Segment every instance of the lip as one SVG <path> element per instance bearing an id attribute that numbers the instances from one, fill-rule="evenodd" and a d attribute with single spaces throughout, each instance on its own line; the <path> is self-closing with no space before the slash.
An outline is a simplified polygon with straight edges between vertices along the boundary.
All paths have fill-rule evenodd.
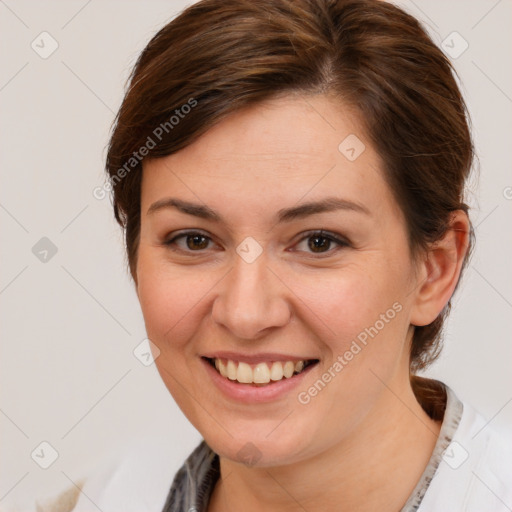
<path id="1" fill-rule="evenodd" d="M 250 364 L 256 364 L 262 362 L 275 362 L 279 361 L 281 362 L 292 361 L 296 362 L 302 360 L 309 360 L 318 359 L 318 357 L 312 356 L 305 357 L 289 354 L 267 353 L 247 354 L 225 351 L 219 351 L 215 352 L 200 354 L 209 359 L 215 359 L 217 358 L 225 360 L 229 359 L 238 362 L 244 362 Z"/>
<path id="2" fill-rule="evenodd" d="M 265 386 L 253 386 L 249 384 L 243 384 L 233 381 L 221 376 L 213 366 L 206 360 L 205 356 L 200 358 L 204 366 L 207 373 L 213 382 L 223 395 L 232 400 L 242 403 L 250 404 L 271 402 L 279 399 L 283 397 L 299 386 L 307 374 L 316 367 L 318 363 L 313 364 L 307 367 L 300 373 L 289 378 L 283 378 L 282 380 L 274 382 Z M 296 357 L 289 359 L 273 359 L 276 360 L 298 360 Z M 261 361 L 260 354 L 257 361 Z"/>

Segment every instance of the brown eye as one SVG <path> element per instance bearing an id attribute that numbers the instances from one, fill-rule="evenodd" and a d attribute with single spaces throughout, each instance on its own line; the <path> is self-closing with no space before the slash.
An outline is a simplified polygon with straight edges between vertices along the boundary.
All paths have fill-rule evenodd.
<path id="1" fill-rule="evenodd" d="M 199 234 L 195 235 L 186 235 L 186 239 L 187 247 L 191 249 L 205 249 L 208 245 L 207 237 L 206 237 L 202 235 Z"/>
<path id="2" fill-rule="evenodd" d="M 187 252 L 198 252 L 202 250 L 207 249 L 210 242 L 211 238 L 201 233 L 192 231 L 188 232 L 182 233 L 165 242 L 165 245 L 169 247 L 173 250 L 177 250 Z M 185 247 L 183 244 L 179 244 L 178 241 L 183 239 L 185 240 Z"/>
<path id="3" fill-rule="evenodd" d="M 348 247 L 349 243 L 341 238 L 333 234 L 327 233 L 323 231 L 317 231 L 315 232 L 311 232 L 302 238 L 299 244 L 307 240 L 307 244 L 308 252 L 316 254 L 325 254 L 329 255 L 344 247 Z M 333 244 L 338 245 L 334 250 L 330 250 Z"/>
<path id="4" fill-rule="evenodd" d="M 332 242 L 332 240 L 324 236 L 315 236 L 308 238 L 308 247 L 314 252 L 324 252 L 324 249 L 329 248 Z"/>

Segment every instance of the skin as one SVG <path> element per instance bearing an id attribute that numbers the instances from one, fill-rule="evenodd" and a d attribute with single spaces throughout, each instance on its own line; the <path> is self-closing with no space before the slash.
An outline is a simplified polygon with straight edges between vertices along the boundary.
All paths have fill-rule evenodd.
<path id="1" fill-rule="evenodd" d="M 220 458 L 221 475 L 208 506 L 209 512 L 238 510 L 241 502 L 246 512 L 259 510 L 396 511 L 404 505 L 426 467 L 439 434 L 440 423 L 430 419 L 415 399 L 409 381 L 409 348 L 414 326 L 432 322 L 454 292 L 467 246 L 468 221 L 464 212 L 455 212 L 447 235 L 418 260 L 411 258 L 404 217 L 383 177 L 381 162 L 352 111 L 329 96 L 287 95 L 247 108 L 224 119 L 191 145 L 172 155 L 144 163 L 141 203 L 141 235 L 135 282 L 149 337 L 161 351 L 155 362 L 161 377 L 183 412 Z M 275 352 L 319 359 L 319 364 L 305 376 L 299 388 L 270 403 L 244 404 L 225 397 L 213 384 L 199 356 L 215 349 L 247 353 Z M 308 390 L 366 328 L 373 325 L 396 302 L 402 309 L 308 404 L 298 402 L 297 393 Z M 278 210 L 329 196 L 334 196 L 364 205 L 369 213 L 347 210 L 325 212 L 279 224 L 274 220 Z M 208 221 L 168 207 L 147 213 L 152 203 L 170 197 L 206 205 L 220 214 L 225 222 Z M 349 245 L 339 246 L 333 242 L 315 252 L 306 232 L 322 229 L 345 238 Z M 364 142 L 366 149 L 351 163 L 337 147 L 351 133 Z M 255 238 L 263 252 L 249 264 L 235 250 L 247 236 Z M 256 446 L 259 459 L 252 466 L 241 463 L 238 451 L 248 443 Z M 164 244 L 180 230 L 199 230 L 207 239 L 180 238 L 173 247 Z"/>

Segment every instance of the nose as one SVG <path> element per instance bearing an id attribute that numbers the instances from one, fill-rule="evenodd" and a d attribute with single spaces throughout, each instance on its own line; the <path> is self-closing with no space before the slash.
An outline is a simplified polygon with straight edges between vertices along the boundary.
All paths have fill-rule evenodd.
<path id="1" fill-rule="evenodd" d="M 285 326 L 290 320 L 291 312 L 287 296 L 290 292 L 276 272 L 269 268 L 264 252 L 254 261 L 250 263 L 235 254 L 234 266 L 219 284 L 220 288 L 212 307 L 212 315 L 214 322 L 229 330 L 231 335 L 236 338 L 249 340 L 259 338 L 273 328 Z"/>

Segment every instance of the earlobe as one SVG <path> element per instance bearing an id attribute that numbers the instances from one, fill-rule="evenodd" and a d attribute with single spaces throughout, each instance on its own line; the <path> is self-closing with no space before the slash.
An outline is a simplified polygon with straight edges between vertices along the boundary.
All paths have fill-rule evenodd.
<path id="1" fill-rule="evenodd" d="M 411 312 L 411 325 L 422 326 L 432 323 L 451 298 L 459 280 L 462 267 L 469 245 L 470 224 L 467 214 L 461 210 L 456 210 L 452 215 L 448 229 L 442 239 L 432 244 L 420 266 L 419 278 L 414 305 Z"/>

